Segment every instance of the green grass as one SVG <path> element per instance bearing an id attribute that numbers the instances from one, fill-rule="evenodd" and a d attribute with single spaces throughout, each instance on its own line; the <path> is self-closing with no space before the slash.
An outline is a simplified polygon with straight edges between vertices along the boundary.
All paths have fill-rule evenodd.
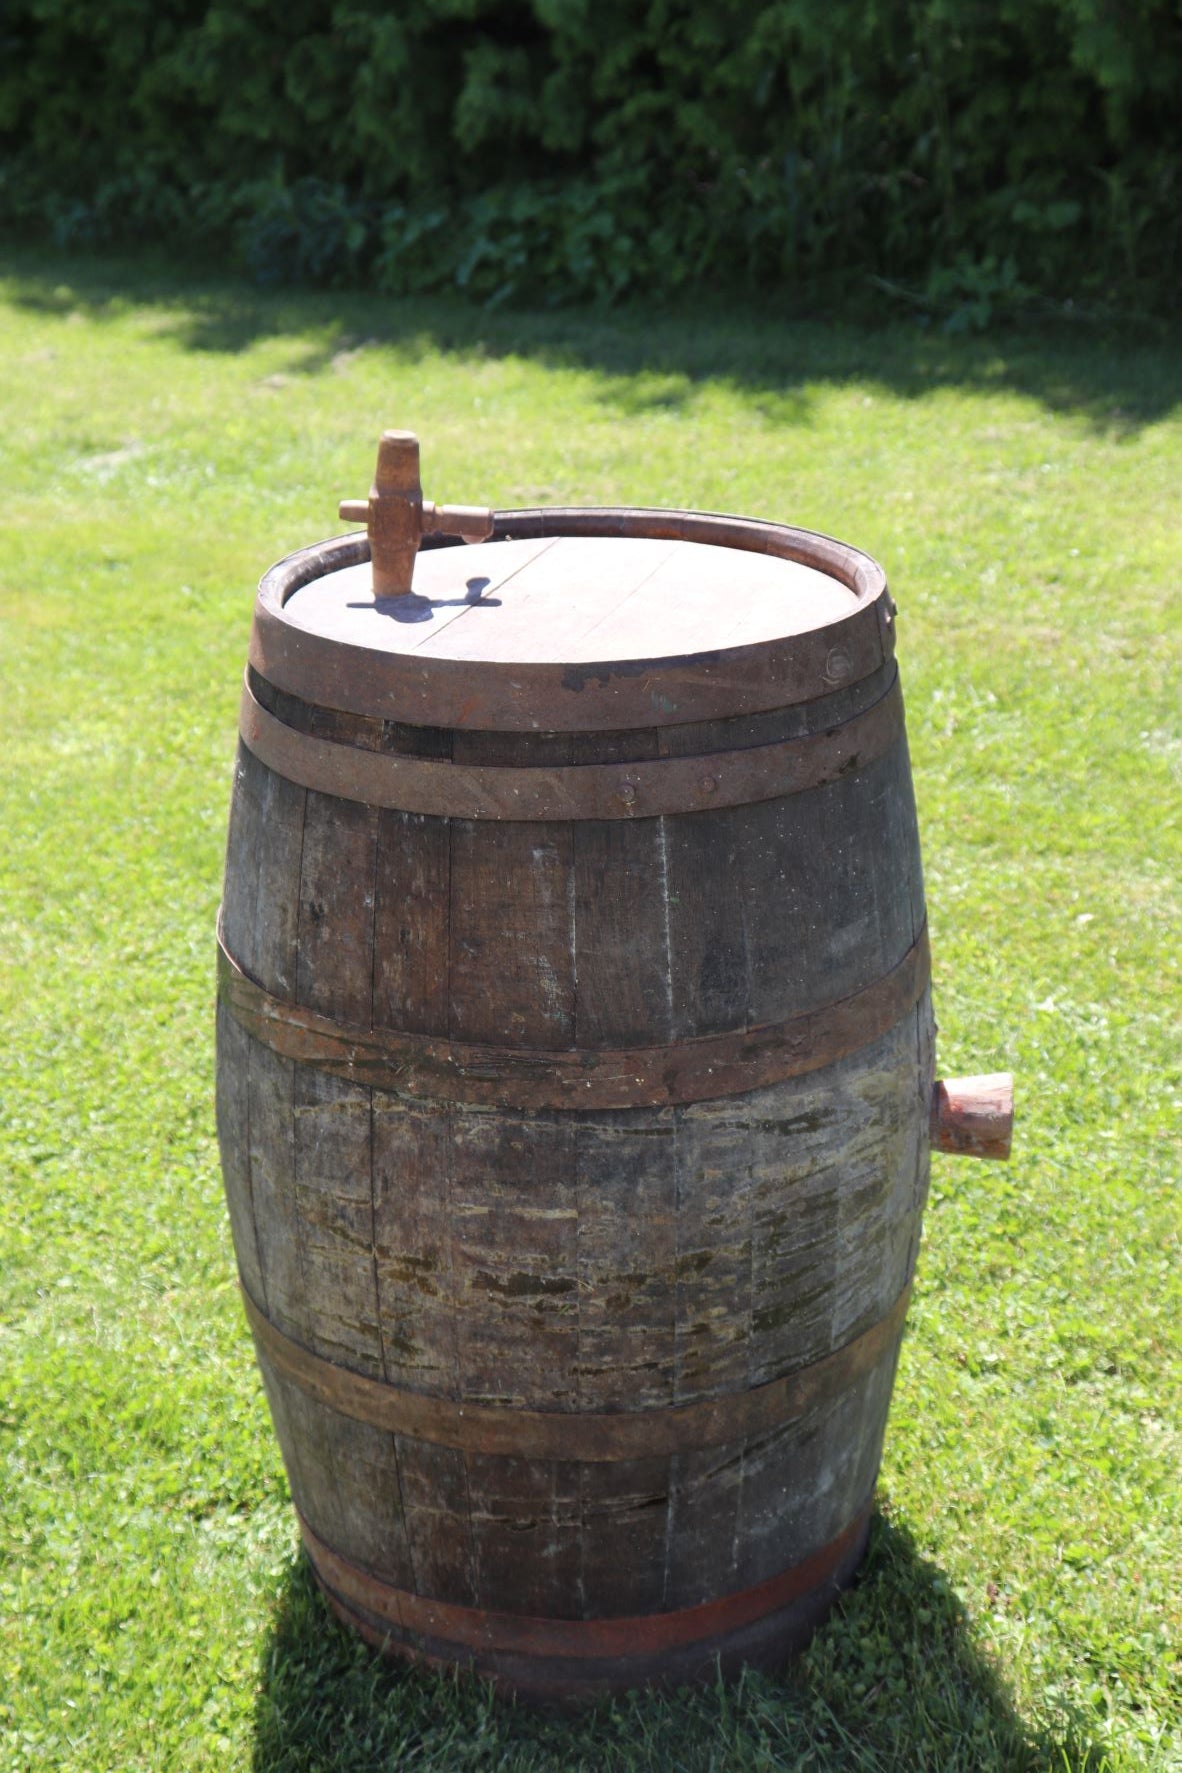
<path id="1" fill-rule="evenodd" d="M 27 256 L 0 278 L 0 664 L 3 704 L 0 972 L 6 1027 L 0 1058 L 0 1546 L 0 1769 L 86 1770 L 628 1769 L 1161 1769 L 1182 1765 L 1177 1042 L 1182 488 L 1182 350 L 1084 335 L 968 342 L 744 317 L 513 315 L 325 297 L 283 298 L 136 265 Z M 336 498 L 365 491 L 378 430 L 392 423 L 422 433 L 428 495 L 459 502 L 676 504 L 767 515 L 842 535 L 885 561 L 901 608 L 899 641 L 923 834 L 945 1073 L 1011 1068 L 1019 1081 L 1015 1157 L 1009 1168 L 938 1160 L 865 1578 L 790 1675 L 674 1698 L 635 1697 L 571 1722 L 532 1715 L 463 1682 L 390 1673 L 328 1621 L 298 1559 L 287 1493 L 234 1288 L 212 1127 L 212 960 L 237 699 L 256 577 L 285 551 L 334 531 Z"/>

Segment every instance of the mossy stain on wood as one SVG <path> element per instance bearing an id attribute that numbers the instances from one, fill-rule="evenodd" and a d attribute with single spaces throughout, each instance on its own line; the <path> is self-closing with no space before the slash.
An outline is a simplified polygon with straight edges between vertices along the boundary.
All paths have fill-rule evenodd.
<path id="1" fill-rule="evenodd" d="M 484 1271 L 478 1271 L 474 1277 L 475 1283 L 508 1298 L 534 1298 L 566 1294 L 574 1290 L 576 1283 L 570 1277 L 542 1276 L 520 1273 L 504 1278 L 495 1276 Z"/>
<path id="2" fill-rule="evenodd" d="M 820 1300 L 828 1298 L 830 1291 L 829 1287 L 815 1288 L 811 1293 L 794 1293 L 790 1300 L 752 1312 L 752 1332 L 762 1334 L 781 1329 L 797 1318 L 807 1318 L 808 1307 Z"/>
<path id="3" fill-rule="evenodd" d="M 773 1120 L 759 1120 L 751 1124 L 752 1131 L 783 1137 L 798 1136 L 802 1134 L 821 1132 L 833 1123 L 835 1117 L 833 1108 L 819 1107 L 790 1117 Z"/>

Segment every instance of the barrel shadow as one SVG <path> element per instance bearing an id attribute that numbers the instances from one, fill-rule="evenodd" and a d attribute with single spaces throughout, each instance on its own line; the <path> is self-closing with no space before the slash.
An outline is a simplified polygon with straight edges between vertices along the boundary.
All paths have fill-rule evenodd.
<path id="1" fill-rule="evenodd" d="M 471 1677 L 391 1667 L 337 1624 L 322 1601 L 303 1556 L 292 1561 L 261 1659 L 252 1773 L 358 1773 L 409 1766 L 431 1773 L 462 1767 L 541 1773 L 684 1770 L 809 1768 L 810 1773 L 882 1773 L 901 1768 L 939 1768 L 941 1773 L 1029 1773 L 1053 1766 L 1062 1773 L 1102 1773 L 1109 1763 L 1081 1718 L 1062 1712 L 1049 1727 L 1036 1727 L 1019 1715 L 1002 1679 L 974 1643 L 971 1621 L 939 1568 L 919 1554 L 908 1530 L 876 1513 L 864 1571 L 803 1659 L 777 1678 L 746 1672 L 739 1682 L 674 1693 L 632 1693 L 571 1715 L 548 1714 L 508 1701 Z"/>

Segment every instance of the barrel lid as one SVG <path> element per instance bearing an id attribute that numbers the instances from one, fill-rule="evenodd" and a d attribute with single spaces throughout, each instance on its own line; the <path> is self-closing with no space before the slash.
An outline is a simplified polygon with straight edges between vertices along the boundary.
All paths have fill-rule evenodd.
<path id="1" fill-rule="evenodd" d="M 375 599 L 365 563 L 329 572 L 295 592 L 285 606 L 288 621 L 308 632 L 374 651 L 497 663 L 614 661 L 695 654 L 794 635 L 840 620 L 857 609 L 857 594 L 828 574 L 799 562 L 736 551 L 711 544 L 646 537 L 559 536 L 485 543 L 418 554 L 410 595 Z"/>
<path id="2" fill-rule="evenodd" d="M 315 703 L 412 723 L 514 730 L 595 730 L 724 717 L 811 699 L 863 678 L 881 665 L 893 639 L 884 575 L 868 556 L 826 537 L 780 525 L 691 513 L 550 510 L 494 513 L 492 540 L 460 546 L 422 544 L 409 595 L 374 598 L 367 537 L 343 537 L 300 552 L 273 568 L 260 587 L 251 652 L 254 668 L 278 687 Z"/>

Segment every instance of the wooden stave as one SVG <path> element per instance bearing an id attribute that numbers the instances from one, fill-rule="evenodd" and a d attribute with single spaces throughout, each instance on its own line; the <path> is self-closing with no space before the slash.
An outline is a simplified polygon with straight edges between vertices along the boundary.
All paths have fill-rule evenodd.
<path id="1" fill-rule="evenodd" d="M 763 1588 L 775 1598 L 748 1591 L 717 1604 L 611 1623 L 623 1626 L 601 1650 L 546 1642 L 557 1635 L 553 1621 L 531 1620 L 534 1642 L 521 1647 L 521 1619 L 489 1611 L 472 1615 L 479 1628 L 458 1638 L 442 1636 L 437 1628 L 404 1622 L 392 1592 L 332 1553 L 301 1523 L 305 1546 L 315 1577 L 334 1615 L 388 1658 L 440 1668 L 465 1668 L 511 1695 L 522 1695 L 535 1703 L 570 1707 L 639 1685 L 667 1688 L 739 1673 L 744 1665 L 776 1671 L 790 1653 L 802 1649 L 843 1588 L 851 1584 L 866 1549 L 870 1511 L 867 1503 L 831 1543 Z M 693 1636 L 672 1630 L 691 1613 L 702 1614 Z"/>
<path id="2" fill-rule="evenodd" d="M 295 1433 L 291 1427 L 292 1403 L 278 1398 L 279 1388 L 274 1373 L 269 1373 L 267 1380 L 277 1424 L 284 1420 L 288 1426 L 280 1435 L 289 1468 L 293 1475 L 293 1489 L 299 1489 L 300 1483 L 295 1474 L 302 1460 L 306 1469 L 309 1447 L 324 1447 L 332 1443 L 334 1431 L 310 1419 L 305 1408 L 301 1431 Z M 920 1054 L 920 1078 L 915 1094 L 921 1107 L 913 1113 L 918 1123 L 926 1123 L 927 1096 L 924 1091 L 923 1076 L 930 1073 L 930 1007 L 926 999 L 913 1013 L 912 1026 L 917 1049 Z M 513 1686 L 531 1688 L 540 1693 L 557 1680 L 557 1690 L 570 1682 L 569 1670 L 556 1676 L 543 1670 L 540 1664 L 531 1671 L 528 1665 L 523 1668 L 501 1656 L 494 1666 L 485 1664 L 485 1672 L 491 1672 L 496 1678 L 507 1668 L 513 1670 L 506 1677 Z M 281 941 L 271 954 L 263 957 L 261 971 L 271 976 L 271 988 L 292 998 L 299 997 L 298 966 L 286 966 Z M 228 1181 L 227 1192 L 237 1196 L 231 1202 L 231 1216 L 235 1226 L 235 1240 L 240 1252 L 244 1284 L 249 1287 L 251 1283 L 250 1233 L 245 1224 L 243 1189 L 240 1182 L 236 1189 L 232 1181 Z M 926 1189 L 926 1145 L 922 1138 L 918 1142 L 913 1181 L 913 1225 L 907 1265 L 907 1283 L 914 1261 L 914 1252 L 918 1239 L 918 1225 L 923 1203 L 923 1194 Z M 751 1644 L 752 1654 L 765 1652 L 778 1655 L 793 1641 L 792 1631 L 782 1620 L 778 1625 L 770 1626 L 763 1635 L 755 1634 L 759 1642 Z M 222 1039 L 226 1042 L 227 1060 L 227 1069 L 232 1070 L 241 1065 L 243 1030 L 223 1027 Z M 273 778 L 263 784 L 262 791 L 270 804 L 276 806 L 291 802 L 293 794 L 299 794 L 290 784 Z M 870 1411 L 878 1426 L 871 1428 L 876 1449 L 880 1449 L 890 1391 L 889 1378 L 877 1412 Z M 633 1684 L 638 1677 L 634 1659 L 626 1681 L 603 1670 L 595 1678 L 591 1685 Z M 922 888 L 918 873 L 918 846 L 916 838 L 914 844 L 914 864 L 913 913 L 916 903 L 922 913 Z M 431 1653 L 429 1646 L 393 1646 L 394 1653 L 409 1653 L 418 1658 L 429 1657 Z M 479 748 L 484 736 L 479 733 L 466 733 L 461 735 L 470 755 L 474 746 Z M 262 875 L 275 874 L 276 864 L 274 856 L 262 864 Z M 526 744 L 546 743 L 546 736 L 529 734 L 521 737 Z M 366 1628 L 364 1619 L 354 1608 L 352 1622 L 364 1632 Z M 339 1608 L 346 1603 L 331 1593 L 330 1585 L 326 1584 L 332 1603 Z M 661 737 L 677 736 L 679 730 L 677 726 L 664 730 Z M 247 1070 L 262 1063 L 256 1058 L 247 1057 Z M 436 1571 L 435 1587 L 446 1587 L 446 1582 Z M 664 1670 L 656 1667 L 652 1672 L 652 1678 L 662 1678 Z M 906 764 L 904 743 L 903 768 L 909 786 L 909 769 Z M 286 912 L 280 909 L 280 922 L 286 915 L 290 923 L 290 906 Z M 236 1163 L 231 1155 L 228 1166 L 232 1176 Z M 877 1470 L 878 1450 L 875 1450 L 871 1464 Z M 454 1648 L 443 1653 L 449 1660 L 454 1659 Z M 798 706 L 807 715 L 810 704 L 806 702 Z M 706 821 L 712 816 L 708 813 L 694 816 Z M 260 900 L 267 896 L 261 886 L 257 896 Z M 716 1512 L 712 1504 L 706 1511 L 713 1518 Z M 891 1375 L 897 1347 L 896 1343 L 891 1360 Z M 563 744 L 570 741 L 572 735 L 563 735 Z M 257 1253 L 255 1259 L 256 1275 L 259 1271 Z M 716 1583 L 726 1580 L 716 1573 Z M 923 1058 L 926 1041 L 928 1061 Z M 609 1598 L 599 1604 L 613 1605 Z M 813 1547 L 805 1551 L 806 1556 L 817 1548 Z M 733 722 L 733 716 L 727 716 L 727 724 Z M 868 1417 L 864 1408 L 862 1414 L 864 1422 Z M 247 1047 L 252 1043 L 246 1035 Z M 229 1119 L 232 1123 L 235 1116 L 231 1113 Z M 338 1451 L 336 1458 L 345 1457 Z M 930 1095 L 930 1075 L 927 1089 Z M 873 1482 L 873 1470 L 868 1481 Z M 420 1013 L 415 1019 L 423 1021 Z"/>
<path id="3" fill-rule="evenodd" d="M 745 805 L 824 785 L 877 759 L 898 736 L 902 726 L 902 701 L 896 678 L 884 695 L 857 717 L 811 734 L 771 744 L 628 762 L 531 765 L 461 764 L 452 759 L 426 758 L 356 747 L 299 730 L 270 714 L 248 681 L 243 686 L 239 725 L 241 739 L 264 765 L 307 788 L 360 804 L 442 817 L 540 822 L 650 818 Z"/>
<path id="4" fill-rule="evenodd" d="M 690 1453 L 617 1462 L 537 1461 L 443 1448 L 408 1436 L 382 1437 L 319 1406 L 265 1362 L 259 1365 L 297 1510 L 325 1545 L 385 1587 L 464 1613 L 487 1612 L 574 1627 L 652 1618 L 721 1602 L 780 1578 L 839 1539 L 866 1506 L 877 1477 L 899 1345 L 897 1334 L 874 1369 L 776 1433 Z"/>
<path id="5" fill-rule="evenodd" d="M 924 912 L 918 837 L 905 734 L 884 755 L 853 776 L 773 801 L 635 821 L 472 822 L 368 807 L 304 789 L 272 772 L 241 746 L 232 805 L 223 927 L 226 950 L 241 971 L 274 997 L 353 1026 L 535 1050 L 647 1046 L 788 1020 L 868 989 L 897 966 L 923 930 Z M 535 1004 L 530 980 L 502 950 L 514 937 L 537 944 L 554 976 L 548 1000 Z M 815 938 L 818 905 L 829 907 L 841 953 Z M 610 872 L 619 914 L 599 903 L 598 882 Z M 266 826 L 267 854 L 247 867 L 238 860 L 260 842 Z M 665 906 L 651 887 L 665 880 Z"/>
<path id="6" fill-rule="evenodd" d="M 837 1390 L 806 1418 L 777 1435 L 760 1434 L 759 1444 L 774 1449 L 774 1491 L 783 1468 L 791 1469 L 802 1523 L 776 1515 L 772 1557 L 741 1572 L 717 1562 L 717 1548 L 725 1543 L 738 1511 L 761 1513 L 749 1471 L 739 1496 L 734 1493 L 733 1464 L 751 1460 L 750 1445 L 669 1455 L 644 1462 L 617 1462 L 611 1476 L 626 1491 L 629 1472 L 643 1495 L 636 1506 L 606 1521 L 583 1521 L 581 1558 L 595 1579 L 584 1577 L 583 1598 L 598 1616 L 661 1610 L 671 1592 L 682 1606 L 729 1592 L 745 1579 L 766 1580 L 787 1562 L 808 1556 L 845 1527 L 859 1485 L 869 1491 L 877 1471 L 900 1332 L 895 1330 L 874 1376 L 878 1387 L 871 1396 L 860 1379 Z M 460 1604 L 483 1604 L 532 1613 L 564 1612 L 561 1593 L 527 1590 L 508 1597 L 502 1590 L 473 1591 L 466 1544 L 474 1530 L 462 1512 L 479 1488 L 472 1473 L 482 1474 L 484 1489 L 546 1490 L 565 1469 L 569 1490 L 571 1464 L 463 1452 L 396 1437 L 347 1420 L 283 1382 L 263 1354 L 260 1361 L 296 1499 L 337 1551 L 383 1575 L 382 1557 L 373 1537 L 389 1540 L 401 1533 L 427 1592 Z M 884 1292 L 913 1273 L 926 1181 L 926 1160 L 917 1150 L 913 1174 L 896 1180 L 894 1205 L 869 1209 L 894 1215 L 893 1268 L 883 1263 Z M 454 1515 L 449 1544 L 437 1517 L 412 1506 L 399 1519 L 377 1519 L 372 1498 L 405 1491 L 410 1482 L 421 1505 L 425 1489 L 451 1496 Z M 644 1564 L 636 1555 L 638 1530 L 649 1534 L 653 1556 L 663 1544 L 671 1549 L 664 1594 L 627 1586 Z M 492 1569 L 521 1558 L 523 1540 L 504 1520 L 482 1529 Z M 836 1455 L 843 1469 L 834 1512 L 819 1522 L 807 1519 L 813 1491 Z M 903 1040 L 908 1047 L 931 1034 L 927 1004 L 914 1012 Z M 573 1483 L 592 1494 L 603 1479 L 603 1466 L 581 1469 Z M 826 1341 L 809 1346 L 798 1328 L 789 1327 L 797 1359 L 816 1352 Z M 718 1396 L 734 1378 L 723 1369 L 708 1388 Z M 865 1296 L 866 1316 L 876 1317 L 882 1302 Z M 337 1350 L 333 1358 L 359 1368 L 365 1363 Z M 604 1401 L 619 1408 L 626 1382 Z M 847 1324 L 839 1342 L 863 1327 L 860 1319 Z M 476 1312 L 495 1310 L 496 1300 L 476 1301 Z M 600 1278 L 601 1294 L 615 1283 L 611 1274 Z M 646 1357 L 658 1338 L 645 1330 Z M 769 1623 L 767 1645 L 780 1641 Z M 749 1558 L 755 1549 L 749 1541 L 741 1549 Z M 819 1452 L 817 1437 L 829 1437 Z"/>
<path id="7" fill-rule="evenodd" d="M 498 1045 L 457 1042 L 344 1023 L 271 996 L 237 966 L 218 934 L 218 998 L 240 1026 L 275 1053 L 340 1079 L 440 1105 L 451 1101 L 509 1109 L 577 1108 L 587 1110 L 674 1106 L 711 1098 L 745 1094 L 788 1077 L 824 1069 L 887 1031 L 918 1002 L 930 983 L 930 955 L 926 924 L 897 967 L 865 988 L 820 1009 L 775 1023 L 661 1045 L 539 1051 Z"/>

